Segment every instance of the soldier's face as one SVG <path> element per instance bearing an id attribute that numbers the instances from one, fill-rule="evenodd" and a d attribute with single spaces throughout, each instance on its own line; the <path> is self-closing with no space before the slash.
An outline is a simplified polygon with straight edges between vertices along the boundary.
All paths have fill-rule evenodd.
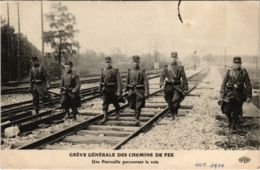
<path id="1" fill-rule="evenodd" d="M 38 61 L 32 61 L 32 65 L 35 66 L 37 66 L 39 64 Z"/>
<path id="2" fill-rule="evenodd" d="M 65 68 L 66 72 L 70 72 L 72 69 L 73 68 L 69 65 L 65 65 Z"/>
<path id="3" fill-rule="evenodd" d="M 235 63 L 237 62 L 233 63 L 234 68 L 240 68 L 242 63 Z"/>
<path id="4" fill-rule="evenodd" d="M 138 67 L 140 63 L 140 61 L 133 61 L 133 65 L 134 67 Z"/>
<path id="5" fill-rule="evenodd" d="M 177 63 L 177 58 L 173 58 L 172 56 L 171 63 L 173 64 Z"/>
<path id="6" fill-rule="evenodd" d="M 106 67 L 107 68 L 108 68 L 112 66 L 112 62 L 107 62 L 105 63 Z"/>

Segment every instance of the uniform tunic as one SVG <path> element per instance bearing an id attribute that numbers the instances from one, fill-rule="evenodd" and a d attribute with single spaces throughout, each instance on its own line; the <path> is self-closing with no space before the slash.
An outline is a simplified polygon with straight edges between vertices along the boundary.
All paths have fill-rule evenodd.
<path id="1" fill-rule="evenodd" d="M 183 100 L 183 92 L 184 90 L 188 90 L 188 85 L 186 75 L 184 69 L 184 67 L 177 64 L 170 64 L 172 65 L 165 66 L 160 78 L 160 83 L 161 87 L 164 83 L 164 80 L 167 78 L 164 91 L 164 95 L 165 99 L 168 104 L 169 109 L 172 110 L 173 108 L 174 107 L 178 109 L 181 101 Z"/>
<path id="2" fill-rule="evenodd" d="M 129 69 L 128 72 L 125 87 L 126 88 L 125 91 L 128 91 L 128 103 L 130 108 L 136 110 L 136 109 L 140 109 L 145 106 L 145 96 L 148 96 L 149 94 L 149 86 L 147 77 L 144 69 L 136 68 L 132 69 Z"/>
<path id="3" fill-rule="evenodd" d="M 81 82 L 80 84 L 80 79 L 78 75 L 72 71 L 68 73 L 67 72 L 63 74 L 61 81 L 61 82 L 60 88 L 62 96 L 61 97 L 61 104 L 62 108 L 77 108 L 81 106 L 80 90 Z M 67 90 L 67 93 L 66 91 L 64 88 L 68 89 Z"/>
<path id="4" fill-rule="evenodd" d="M 50 84 L 49 79 L 49 77 L 45 69 L 41 66 L 33 66 L 30 71 L 30 88 L 32 92 L 33 102 L 33 106 L 35 110 L 39 110 L 39 100 L 47 101 L 48 99 L 49 101 L 51 100 L 50 96 L 47 92 L 46 86 L 48 82 L 49 85 Z"/>
<path id="5" fill-rule="evenodd" d="M 119 106 L 117 98 L 119 96 L 121 96 L 122 92 L 122 86 L 120 74 L 119 70 L 115 68 L 111 67 L 108 68 L 102 69 L 101 70 L 100 85 L 99 90 L 101 94 L 102 92 L 103 98 L 103 102 L 102 106 L 103 111 L 108 111 L 109 104 L 113 104 L 117 111 L 119 111 Z"/>
<path id="6" fill-rule="evenodd" d="M 220 98 L 222 98 L 224 102 L 223 101 L 222 108 L 222 112 L 228 116 L 230 116 L 231 112 L 235 113 L 235 115 L 237 115 L 241 114 L 243 102 L 248 98 L 252 98 L 252 88 L 248 73 L 246 69 L 242 68 L 234 69 L 235 68 L 228 70 L 224 77 L 224 79 L 221 86 L 220 93 Z"/>

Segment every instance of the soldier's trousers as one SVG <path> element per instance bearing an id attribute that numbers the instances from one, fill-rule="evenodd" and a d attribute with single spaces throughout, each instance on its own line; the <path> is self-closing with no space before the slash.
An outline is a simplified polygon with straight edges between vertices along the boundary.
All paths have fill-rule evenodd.
<path id="1" fill-rule="evenodd" d="M 142 109 L 145 105 L 144 90 L 142 89 L 141 89 L 134 91 L 130 90 L 128 96 L 128 102 L 129 108 L 130 108 L 134 110 L 141 110 L 141 107 Z"/>
<path id="2" fill-rule="evenodd" d="M 50 96 L 46 91 L 44 88 L 44 87 L 38 85 L 38 86 L 33 88 L 32 92 L 33 102 L 33 106 L 34 110 L 38 110 L 39 112 L 39 103 L 40 99 L 42 101 L 47 101 L 51 102 L 52 100 Z"/>
<path id="3" fill-rule="evenodd" d="M 113 105 L 118 113 L 120 109 L 119 101 L 118 103 L 117 97 L 115 93 L 116 92 L 108 92 L 104 91 L 103 94 L 103 99 L 102 110 L 106 112 L 107 112 L 110 104 L 114 104 Z"/>
<path id="4" fill-rule="evenodd" d="M 172 85 L 168 85 L 166 84 L 164 92 L 164 97 L 167 103 L 168 103 L 168 107 L 171 112 L 175 114 L 177 113 L 180 106 L 180 102 L 182 101 L 183 97 L 183 95 L 178 91 L 173 88 Z"/>
<path id="5" fill-rule="evenodd" d="M 233 116 L 233 118 L 237 120 L 238 119 L 240 114 L 242 113 L 242 109 L 243 103 L 242 101 L 238 101 L 234 99 L 233 99 L 228 102 L 224 102 L 222 108 L 223 113 L 229 118 L 227 119 L 231 119 L 231 116 Z"/>
<path id="6" fill-rule="evenodd" d="M 68 95 L 70 94 L 65 94 L 61 96 L 61 107 L 65 109 L 73 108 L 77 108 L 80 107 L 80 96 L 74 95 L 75 94 Z"/>

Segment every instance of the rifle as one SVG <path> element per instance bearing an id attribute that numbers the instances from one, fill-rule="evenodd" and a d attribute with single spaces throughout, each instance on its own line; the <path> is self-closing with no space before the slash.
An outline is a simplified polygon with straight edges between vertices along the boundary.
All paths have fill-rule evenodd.
<path id="1" fill-rule="evenodd" d="M 144 86 L 143 84 L 139 85 L 136 84 L 132 85 L 127 85 L 127 89 L 134 89 L 132 90 L 136 89 L 145 87 Z M 133 94 L 136 93 L 136 95 L 141 96 L 139 97 L 144 98 L 144 96 L 139 93 L 135 90 Z"/>
<path id="2" fill-rule="evenodd" d="M 108 88 L 110 87 L 108 86 L 112 87 L 110 86 L 114 86 L 117 84 L 113 83 L 101 83 L 101 87 L 102 91 L 101 92 L 101 97 L 103 94 L 103 92 L 106 92 L 113 96 L 115 95 L 117 97 L 117 101 L 120 103 L 125 103 L 126 101 L 123 96 L 118 96 L 112 92 L 107 89 Z"/>
<path id="3" fill-rule="evenodd" d="M 66 87 L 62 87 L 62 90 L 64 90 L 65 94 L 73 98 L 74 96 L 75 98 L 75 93 L 73 93 L 71 88 Z"/>
<path id="4" fill-rule="evenodd" d="M 172 85 L 173 88 L 182 94 L 185 95 L 183 92 L 183 88 L 182 90 L 179 86 L 176 85 L 180 85 L 180 82 L 179 82 L 165 81 L 166 84 L 168 84 Z"/>

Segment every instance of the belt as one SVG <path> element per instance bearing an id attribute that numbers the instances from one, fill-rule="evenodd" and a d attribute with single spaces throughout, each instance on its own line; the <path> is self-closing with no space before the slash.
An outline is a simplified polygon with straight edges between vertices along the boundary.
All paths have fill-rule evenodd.
<path id="1" fill-rule="evenodd" d="M 41 80 L 33 80 L 32 83 L 37 84 L 45 83 Z"/>
<path id="2" fill-rule="evenodd" d="M 106 86 L 116 86 L 116 83 L 101 83 L 101 85 Z"/>
<path id="3" fill-rule="evenodd" d="M 182 83 L 180 82 L 176 82 L 166 81 L 166 84 L 175 85 L 180 85 Z"/>
<path id="4" fill-rule="evenodd" d="M 129 85 L 126 87 L 133 88 L 144 88 L 144 85 Z"/>

